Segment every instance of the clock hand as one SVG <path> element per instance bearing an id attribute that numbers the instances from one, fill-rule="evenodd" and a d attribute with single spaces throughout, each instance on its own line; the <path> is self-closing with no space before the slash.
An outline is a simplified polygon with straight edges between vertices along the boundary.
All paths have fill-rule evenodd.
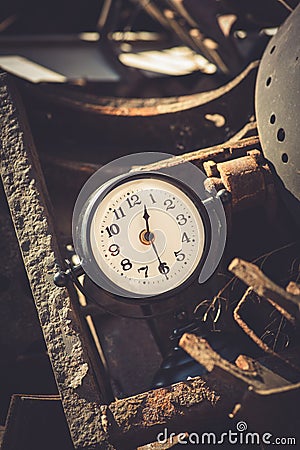
<path id="1" fill-rule="evenodd" d="M 159 267 L 158 268 L 160 272 L 160 273 L 164 274 L 167 280 L 168 280 L 168 278 L 167 274 L 169 271 L 169 269 L 166 263 L 161 261 L 160 257 L 159 256 L 158 252 L 154 243 L 152 239 L 151 241 L 152 247 L 157 257 L 159 263 Z"/>
<path id="2" fill-rule="evenodd" d="M 148 241 L 152 240 L 150 238 L 149 217 L 150 219 L 150 217 L 147 210 L 146 205 L 144 205 L 144 212 L 143 219 L 145 220 L 146 224 L 146 229 L 147 235 L 145 236 Z"/>
<path id="3" fill-rule="evenodd" d="M 159 255 L 156 247 L 153 241 L 154 241 L 154 237 L 153 233 L 150 232 L 149 221 L 150 216 L 149 216 L 146 205 L 144 205 L 144 213 L 143 217 L 146 223 L 146 231 L 147 233 L 145 237 L 150 242 L 155 253 L 159 263 L 159 267 L 158 268 L 160 272 L 160 273 L 164 274 L 167 280 L 168 280 L 168 278 L 167 274 L 169 271 L 169 269 L 166 263 L 162 262 Z"/>

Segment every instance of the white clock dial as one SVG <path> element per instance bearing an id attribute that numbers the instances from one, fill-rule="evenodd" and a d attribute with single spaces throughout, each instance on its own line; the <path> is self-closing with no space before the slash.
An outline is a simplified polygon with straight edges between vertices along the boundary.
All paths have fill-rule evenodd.
<path id="1" fill-rule="evenodd" d="M 203 255 L 205 244 L 205 229 L 202 217 L 198 208 L 187 194 L 179 187 L 165 179 L 157 177 L 141 177 L 126 180 L 116 186 L 104 196 L 91 213 L 89 232 L 90 250 L 97 265 L 109 280 L 121 289 L 129 293 L 134 297 L 146 296 L 156 296 L 174 289 L 184 283 L 195 271 Z"/>

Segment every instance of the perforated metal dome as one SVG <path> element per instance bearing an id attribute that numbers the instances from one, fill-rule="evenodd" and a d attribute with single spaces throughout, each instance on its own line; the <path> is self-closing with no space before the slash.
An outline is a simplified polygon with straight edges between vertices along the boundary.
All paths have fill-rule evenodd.
<path id="1" fill-rule="evenodd" d="M 299 149 L 300 127 L 299 101 L 300 93 L 299 65 L 300 47 L 299 31 L 300 27 L 300 4 L 280 28 L 277 33 L 270 41 L 265 51 L 259 68 L 256 86 L 256 114 L 260 139 L 265 157 L 270 161 L 284 185 L 286 192 L 284 197 L 291 209 L 299 207 L 300 193 L 300 156 Z"/>

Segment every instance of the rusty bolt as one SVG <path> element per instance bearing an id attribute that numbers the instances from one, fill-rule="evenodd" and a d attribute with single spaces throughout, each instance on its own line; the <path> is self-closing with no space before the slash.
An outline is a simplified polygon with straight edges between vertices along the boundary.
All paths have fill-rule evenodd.
<path id="1" fill-rule="evenodd" d="M 264 159 L 262 154 L 261 151 L 257 150 L 258 149 L 255 149 L 247 151 L 247 155 L 253 157 L 259 165 L 260 164 L 263 162 L 263 158 Z"/>
<path id="2" fill-rule="evenodd" d="M 217 165 L 214 161 L 210 160 L 203 163 L 203 167 L 205 172 L 208 177 L 219 177 L 219 173 Z"/>

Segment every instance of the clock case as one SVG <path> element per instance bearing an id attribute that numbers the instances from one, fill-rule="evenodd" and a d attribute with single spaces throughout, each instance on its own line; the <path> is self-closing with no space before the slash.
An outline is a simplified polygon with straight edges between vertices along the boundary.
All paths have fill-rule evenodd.
<path id="1" fill-rule="evenodd" d="M 163 164 L 159 170 L 132 170 L 133 166 L 140 162 L 142 166 L 172 157 L 172 155 L 155 152 L 130 155 L 116 160 L 97 171 L 87 182 L 80 193 L 74 208 L 73 219 L 73 239 L 75 250 L 80 259 L 81 267 L 91 282 L 111 295 L 113 299 L 125 303 L 133 304 L 137 306 L 156 303 L 175 296 L 194 282 L 198 278 L 199 283 L 205 282 L 215 270 L 221 258 L 225 246 L 226 236 L 226 220 L 222 202 L 217 192 L 207 192 L 204 186 L 205 174 L 193 164 L 188 162 L 182 167 L 169 167 Z M 98 206 L 108 193 L 125 182 L 142 178 L 154 178 L 163 180 L 175 186 L 186 194 L 193 202 L 197 208 L 202 218 L 205 232 L 205 241 L 202 255 L 196 269 L 181 285 L 155 296 L 138 295 L 122 289 L 110 280 L 101 270 L 96 262 L 91 250 L 90 235 L 90 230 L 92 218 Z M 90 301 L 99 304 L 95 295 Z M 83 293 L 89 297 L 87 292 Z"/>
<path id="2" fill-rule="evenodd" d="M 203 203 L 194 191 L 182 182 L 168 175 L 149 171 L 151 172 L 139 172 L 118 177 L 105 185 L 98 189 L 87 203 L 85 208 L 82 212 L 82 219 L 78 226 L 78 233 L 81 237 L 80 248 L 78 248 L 78 240 L 76 247 L 79 251 L 81 259 L 81 264 L 84 271 L 93 282 L 115 298 L 120 301 L 139 305 L 157 302 L 175 295 L 190 285 L 199 275 L 207 257 L 210 246 L 211 238 L 211 226 L 208 213 Z M 141 294 L 137 294 L 124 290 L 110 280 L 102 271 L 98 265 L 94 257 L 91 244 L 90 237 L 91 224 L 95 213 L 99 205 L 110 192 L 121 185 L 129 181 L 133 181 L 139 179 L 153 179 L 162 180 L 173 185 L 179 189 L 190 198 L 196 207 L 203 221 L 205 239 L 202 254 L 199 262 L 193 273 L 180 285 L 175 288 L 154 296 L 145 296 L 141 291 Z"/>

